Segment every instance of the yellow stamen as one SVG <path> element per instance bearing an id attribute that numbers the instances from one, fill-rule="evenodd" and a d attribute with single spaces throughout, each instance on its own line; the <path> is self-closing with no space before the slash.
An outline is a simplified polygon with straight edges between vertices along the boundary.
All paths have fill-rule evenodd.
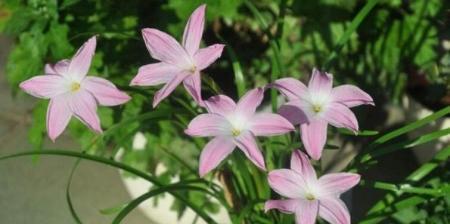
<path id="1" fill-rule="evenodd" d="M 72 92 L 76 92 L 77 91 L 80 89 L 80 83 L 76 82 L 73 82 L 70 87 L 70 89 Z"/>
<path id="2" fill-rule="evenodd" d="M 231 130 L 233 136 L 236 137 L 240 135 L 241 131 L 237 129 L 233 128 L 232 131 Z"/>
<path id="3" fill-rule="evenodd" d="M 195 65 L 191 65 L 193 66 L 189 69 L 188 70 L 189 72 L 194 73 L 196 70 L 196 66 Z"/>
<path id="4" fill-rule="evenodd" d="M 313 110 L 316 114 L 317 113 L 321 112 L 322 108 L 320 105 L 313 105 Z"/>
<path id="5" fill-rule="evenodd" d="M 310 200 L 315 200 L 314 194 L 313 196 L 311 193 L 307 193 L 305 197 L 306 199 L 312 201 Z"/>

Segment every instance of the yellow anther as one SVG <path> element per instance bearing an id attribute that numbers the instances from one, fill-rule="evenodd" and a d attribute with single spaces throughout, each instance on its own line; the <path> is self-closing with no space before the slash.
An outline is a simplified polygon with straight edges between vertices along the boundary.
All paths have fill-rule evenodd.
<path id="1" fill-rule="evenodd" d="M 240 135 L 241 131 L 237 129 L 233 128 L 232 131 L 231 130 L 233 136 L 236 137 Z"/>
<path id="2" fill-rule="evenodd" d="M 76 92 L 77 91 L 80 89 L 80 83 L 76 82 L 73 82 L 70 87 L 70 89 L 72 92 Z"/>
<path id="3" fill-rule="evenodd" d="M 193 66 L 189 69 L 187 70 L 190 72 L 194 73 L 196 70 L 196 66 L 195 65 L 191 65 Z"/>
<path id="4" fill-rule="evenodd" d="M 314 200 L 315 200 L 315 196 L 310 193 L 307 193 L 305 197 L 306 199 L 311 201 Z"/>
<path id="5" fill-rule="evenodd" d="M 321 112 L 322 108 L 320 105 L 313 105 L 313 110 L 316 114 L 317 113 Z"/>

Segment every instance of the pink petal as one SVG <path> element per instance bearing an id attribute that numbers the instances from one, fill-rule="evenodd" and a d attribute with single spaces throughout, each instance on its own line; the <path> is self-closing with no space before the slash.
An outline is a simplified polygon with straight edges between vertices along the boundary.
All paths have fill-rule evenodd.
<path id="1" fill-rule="evenodd" d="M 320 159 L 322 152 L 326 142 L 327 136 L 327 122 L 320 120 L 312 120 L 311 122 L 302 124 L 300 125 L 301 135 L 302 142 L 306 150 L 312 159 L 316 160 Z"/>
<path id="2" fill-rule="evenodd" d="M 72 113 L 70 109 L 64 96 L 58 96 L 51 99 L 48 106 L 47 115 L 47 123 L 46 123 L 48 135 L 51 140 L 55 141 L 58 136 L 64 131 L 70 120 Z"/>
<path id="3" fill-rule="evenodd" d="M 191 15 L 186 25 L 183 36 L 183 45 L 186 50 L 190 55 L 194 55 L 195 53 L 199 48 L 201 40 L 204 27 L 205 13 L 206 5 L 204 4 L 200 6 L 191 14 Z"/>
<path id="4" fill-rule="evenodd" d="M 204 106 L 204 105 L 201 94 L 201 79 L 200 74 L 197 70 L 195 73 L 188 76 L 184 79 L 183 83 L 185 88 L 199 106 Z"/>
<path id="5" fill-rule="evenodd" d="M 330 92 L 332 88 L 333 77 L 330 73 L 321 72 L 317 69 L 313 69 L 312 75 L 309 82 L 308 87 L 311 92 L 316 93 L 328 93 Z"/>
<path id="6" fill-rule="evenodd" d="M 56 75 L 58 74 L 53 67 L 54 66 L 50 64 L 46 64 L 44 69 L 45 73 L 45 74 L 50 75 Z"/>
<path id="7" fill-rule="evenodd" d="M 351 222 L 350 215 L 348 210 L 344 203 L 339 199 L 330 197 L 331 198 L 322 199 L 320 200 L 319 211 L 319 216 L 328 222 L 332 224 L 350 224 Z"/>
<path id="8" fill-rule="evenodd" d="M 32 77 L 32 78 L 27 80 L 20 83 L 20 88 L 27 93 L 36 97 L 43 98 L 50 98 L 64 93 L 68 91 L 66 87 L 65 81 L 63 77 L 58 75 L 54 75 L 48 74 L 50 75 L 36 76 Z"/>
<path id="9" fill-rule="evenodd" d="M 290 214 L 295 212 L 297 207 L 298 207 L 300 202 L 299 201 L 298 199 L 287 199 L 285 200 L 267 200 L 269 201 L 265 202 L 265 206 L 264 208 L 265 212 L 272 209 L 276 209 L 284 213 Z"/>
<path id="10" fill-rule="evenodd" d="M 202 177 L 215 168 L 234 150 L 235 146 L 231 138 L 220 136 L 214 138 L 206 145 L 201 153 L 200 157 L 199 168 L 199 173 L 201 177 Z"/>
<path id="11" fill-rule="evenodd" d="M 216 95 L 218 96 L 213 96 L 208 99 L 209 100 L 204 101 L 206 108 L 207 109 L 209 113 L 216 113 L 221 115 L 226 116 L 235 110 L 236 106 L 235 102 L 232 99 L 225 95 Z"/>
<path id="12" fill-rule="evenodd" d="M 245 116 L 250 116 L 254 114 L 256 110 L 256 109 L 261 103 L 263 99 L 264 93 L 264 89 L 262 88 L 256 88 L 249 91 L 241 98 L 237 104 L 236 111 L 243 114 Z"/>
<path id="13" fill-rule="evenodd" d="M 304 110 L 302 105 L 301 100 L 296 100 L 288 102 L 280 107 L 278 113 L 289 121 L 294 125 L 301 124 L 308 122 L 308 117 Z"/>
<path id="14" fill-rule="evenodd" d="M 319 178 L 319 183 L 323 189 L 325 194 L 335 195 L 339 195 L 347 191 L 359 183 L 360 179 L 360 175 L 359 174 L 349 173 L 334 173 L 330 174 L 326 174 Z"/>
<path id="15" fill-rule="evenodd" d="M 304 179 L 300 175 L 300 174 L 292 170 L 286 169 L 279 169 L 269 172 L 268 177 L 268 181 L 270 186 L 274 191 L 283 196 L 289 198 L 293 199 L 300 198 L 306 193 L 304 189 L 306 185 Z"/>
<path id="16" fill-rule="evenodd" d="M 296 218 L 296 224 L 314 224 L 316 220 L 319 208 L 319 201 L 315 200 L 310 201 L 308 200 L 299 200 L 299 205 L 295 213 Z"/>
<path id="17" fill-rule="evenodd" d="M 167 34 L 163 32 L 156 29 L 146 28 L 141 31 L 148 50 L 153 58 L 169 64 L 175 65 L 181 69 L 189 69 L 193 66 L 193 62 L 188 54 L 182 47 L 174 38 Z"/>
<path id="18" fill-rule="evenodd" d="M 297 172 L 302 176 L 303 176 L 305 180 L 316 180 L 317 178 L 316 173 L 308 158 L 306 154 L 299 150 L 294 150 L 291 157 L 290 165 L 291 169 Z"/>
<path id="19" fill-rule="evenodd" d="M 68 69 L 70 64 L 70 60 L 66 59 L 65 59 L 58 62 L 54 65 L 52 67 L 56 74 L 67 77 L 69 76 L 70 77 L 68 73 Z"/>
<path id="20" fill-rule="evenodd" d="M 294 126 L 287 120 L 281 116 L 277 114 L 267 113 L 259 113 L 252 117 L 250 122 L 251 126 L 250 131 L 256 136 L 270 136 L 283 134 L 295 130 Z"/>
<path id="21" fill-rule="evenodd" d="M 330 103 L 327 107 L 325 112 L 323 116 L 323 119 L 327 120 L 330 124 L 336 127 L 341 128 L 347 128 L 357 132 L 358 128 L 358 123 L 356 118 L 353 112 L 348 108 L 344 105 L 339 103 Z"/>
<path id="22" fill-rule="evenodd" d="M 126 103 L 128 101 L 131 99 L 127 94 L 117 89 L 115 85 L 109 81 L 105 79 L 97 77 L 87 77 L 82 81 L 82 86 L 87 90 L 93 95 L 100 105 L 109 106 L 114 106 Z"/>
<path id="23" fill-rule="evenodd" d="M 240 135 L 235 138 L 235 143 L 239 148 L 246 156 L 249 160 L 250 160 L 258 167 L 263 170 L 266 170 L 264 159 L 262 154 L 260 150 L 259 149 L 254 136 L 251 132 L 246 131 L 246 132 L 241 133 Z"/>
<path id="24" fill-rule="evenodd" d="M 153 101 L 153 108 L 154 108 L 164 99 L 171 93 L 175 90 L 175 89 L 186 77 L 190 75 L 190 73 L 186 72 L 182 72 L 177 74 L 172 78 L 172 79 L 164 85 L 165 86 L 155 93 Z"/>
<path id="25" fill-rule="evenodd" d="M 85 77 L 89 70 L 93 56 L 94 56 L 96 47 L 96 36 L 92 37 L 86 42 L 83 45 L 77 52 L 70 62 L 67 72 L 69 76 L 73 77 L 75 80 L 80 81 Z"/>
<path id="26" fill-rule="evenodd" d="M 221 55 L 225 46 L 226 45 L 220 44 L 216 44 L 209 46 L 210 47 L 203 48 L 197 51 L 194 56 L 194 59 L 198 70 L 202 70 L 206 68 L 211 64 L 217 60 Z"/>
<path id="27" fill-rule="evenodd" d="M 96 112 L 97 110 L 97 103 L 93 95 L 87 91 L 83 90 L 79 90 L 79 91 L 72 95 L 69 101 L 69 106 L 73 114 L 81 121 L 91 129 L 99 133 L 103 132 L 102 131 L 99 118 Z"/>
<path id="28" fill-rule="evenodd" d="M 342 103 L 348 107 L 352 107 L 361 105 L 365 104 L 374 105 L 374 103 L 372 97 L 368 94 L 359 88 L 355 86 L 351 85 L 342 85 L 332 89 L 331 93 L 334 100 L 336 102 Z"/>
<path id="29" fill-rule="evenodd" d="M 189 123 L 188 127 L 185 131 L 185 133 L 191 136 L 199 136 L 203 137 L 208 136 L 220 136 L 229 134 L 230 130 L 230 125 L 227 120 L 223 116 L 216 114 L 201 114 L 196 117 Z"/>
<path id="30" fill-rule="evenodd" d="M 287 97 L 289 101 L 296 100 L 300 98 L 305 97 L 308 93 L 308 89 L 303 83 L 296 79 L 292 78 L 283 78 L 275 81 L 271 86 L 272 86 L 278 89 L 281 93 Z"/>
<path id="31" fill-rule="evenodd" d="M 152 86 L 166 83 L 173 79 L 175 75 L 181 72 L 181 69 L 173 65 L 162 62 L 158 63 L 148 64 L 140 67 L 137 75 L 133 79 L 129 85 L 146 86 Z"/>

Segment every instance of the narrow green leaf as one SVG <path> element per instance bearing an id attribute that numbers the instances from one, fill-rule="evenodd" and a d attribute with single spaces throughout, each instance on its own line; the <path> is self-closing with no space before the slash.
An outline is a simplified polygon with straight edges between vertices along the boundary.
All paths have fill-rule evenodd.
<path id="1" fill-rule="evenodd" d="M 325 151 L 326 150 L 336 150 L 340 149 L 340 147 L 335 145 L 327 144 L 324 146 Z"/>
<path id="2" fill-rule="evenodd" d="M 120 122 L 115 124 L 105 131 L 102 136 L 108 136 L 112 134 L 131 123 L 137 122 L 141 122 L 146 120 L 155 119 L 168 118 L 172 113 L 172 111 L 166 108 L 162 108 L 160 109 L 148 112 L 141 114 L 138 116 L 131 118 L 123 120 Z"/>
<path id="3" fill-rule="evenodd" d="M 253 14 L 259 22 L 263 29 L 263 30 L 267 30 L 269 28 L 269 24 L 267 23 L 262 15 L 252 2 L 249 0 L 245 0 L 244 2 L 245 4 Z"/>
<path id="4" fill-rule="evenodd" d="M 356 133 L 347 129 L 343 128 L 339 128 L 337 129 L 339 133 L 347 135 L 360 136 L 369 136 L 378 135 L 379 133 L 378 131 L 368 130 L 361 130 L 357 132 Z"/>
<path id="5" fill-rule="evenodd" d="M 66 188 L 66 200 L 69 207 L 70 212 L 74 220 L 77 224 L 82 224 L 82 222 L 78 215 L 77 214 L 72 202 L 70 194 L 70 189 L 73 177 L 74 174 L 81 160 L 82 159 L 77 159 L 73 167 L 69 176 L 68 181 Z"/>
<path id="6" fill-rule="evenodd" d="M 382 222 L 386 217 L 391 215 L 393 212 L 424 203 L 427 199 L 426 198 L 421 196 L 413 195 L 413 196 L 403 199 L 395 203 L 389 202 L 383 202 L 386 208 L 387 208 L 386 211 L 381 212 L 367 215 L 360 223 L 363 224 L 375 224 L 382 223 Z"/>
<path id="7" fill-rule="evenodd" d="M 322 68 L 325 71 L 329 70 L 329 69 L 341 50 L 345 45 L 350 38 L 350 37 L 356 30 L 360 25 L 361 23 L 379 1 L 380 0 L 369 0 L 352 21 L 349 27 L 345 32 L 340 38 L 337 43 L 333 51 L 330 55 Z"/>
<path id="8" fill-rule="evenodd" d="M 276 79 L 280 76 L 280 65 L 277 61 L 276 56 L 274 57 L 271 57 L 271 61 L 272 67 L 270 79 L 272 83 L 273 82 L 277 80 Z M 278 105 L 278 98 L 277 90 L 274 88 L 270 88 L 270 92 L 271 102 L 272 112 L 273 112 L 277 111 Z M 272 48 L 277 50 L 274 50 L 274 53 L 277 52 L 277 57 L 279 54 L 278 55 L 278 48 L 276 47 Z M 272 47 L 272 43 L 271 41 L 271 45 Z"/>
<path id="9" fill-rule="evenodd" d="M 274 37 L 271 33 L 269 29 L 269 24 L 267 23 L 262 15 L 252 2 L 250 0 L 246 0 L 244 3 L 249 9 L 260 23 L 265 33 L 269 36 L 270 40 L 269 42 L 273 55 L 271 58 L 272 62 L 271 82 L 273 82 L 283 75 L 285 74 L 285 69 L 283 65 L 280 51 L 280 47 L 278 43 L 277 37 Z M 272 88 L 271 91 L 271 99 L 272 111 L 275 112 L 278 106 L 277 99 L 278 94 L 276 90 Z M 277 18 L 281 21 L 284 20 L 284 13 L 282 13 L 281 18 Z M 284 23 L 278 23 L 278 25 L 282 25 Z M 282 27 L 277 27 L 278 31 Z M 280 37 L 283 33 L 279 33 Z"/>
<path id="10" fill-rule="evenodd" d="M 150 191 L 140 196 L 132 201 L 120 211 L 120 212 L 114 219 L 112 223 L 113 224 L 118 224 L 132 211 L 143 202 L 149 199 L 154 196 L 167 192 L 171 192 L 180 190 L 199 191 L 203 192 L 207 192 L 204 188 L 193 186 L 186 185 L 185 183 L 180 182 L 178 183 L 177 183 L 161 187 L 158 188 Z"/>
<path id="11" fill-rule="evenodd" d="M 214 94 L 216 95 L 223 94 L 223 92 L 217 84 L 210 76 L 206 75 L 202 75 L 201 78 L 202 82 L 206 84 L 213 93 Z"/>
<path id="12" fill-rule="evenodd" d="M 43 150 L 41 151 L 32 151 L 17 153 L 1 157 L 0 156 L 0 160 L 4 160 L 14 158 L 25 156 L 40 155 L 53 155 L 70 157 L 79 158 L 83 159 L 98 162 L 110 166 L 118 168 L 133 174 L 146 180 L 150 182 L 159 187 L 164 186 L 158 180 L 158 179 L 132 167 L 125 164 L 101 157 L 93 155 L 86 154 L 73 151 L 55 150 Z M 184 203 L 189 207 L 208 223 L 216 223 L 209 215 L 204 212 L 204 209 L 190 201 L 181 195 L 174 192 L 169 192 L 176 198 Z"/>
<path id="13" fill-rule="evenodd" d="M 348 167 L 347 170 L 351 170 L 352 169 L 357 168 L 361 165 L 362 161 L 367 161 L 371 159 L 370 153 L 373 153 L 372 150 L 385 143 L 397 137 L 417 129 L 438 119 L 450 113 L 450 106 L 448 106 L 426 117 L 395 130 L 385 134 L 380 137 L 370 144 L 359 153 Z M 410 144 L 416 145 L 419 143 L 430 139 L 430 136 L 424 137 L 423 135 L 418 142 L 412 141 L 408 143 L 405 142 L 396 144 L 396 146 L 387 146 L 393 148 L 397 148 L 403 144 L 403 146 Z"/>
<path id="14" fill-rule="evenodd" d="M 419 181 L 427 175 L 432 171 L 441 163 L 448 160 L 450 156 L 450 146 L 446 148 L 442 149 L 434 156 L 432 160 L 424 164 L 412 173 L 407 177 L 407 180 L 415 182 Z"/>
<path id="15" fill-rule="evenodd" d="M 361 158 L 361 163 L 364 163 L 370 160 L 402 149 L 412 148 L 419 145 L 430 142 L 431 141 L 450 134 L 450 128 L 449 128 L 437 131 L 423 135 L 415 139 L 405 141 L 391 145 L 381 148 L 378 150 L 374 150 L 370 152 Z"/>
<path id="16" fill-rule="evenodd" d="M 103 215 L 109 215 L 114 214 L 120 212 L 123 208 L 127 206 L 127 203 L 124 203 L 126 204 L 122 204 L 117 206 L 112 207 L 99 210 L 99 212 Z"/>
<path id="17" fill-rule="evenodd" d="M 382 136 L 369 145 L 369 148 L 373 148 L 376 146 L 386 142 L 399 136 L 407 133 L 419 128 L 436 120 L 450 113 L 450 106 L 448 106 L 426 117 L 407 125 L 401 128 L 397 129 Z"/>
<path id="18" fill-rule="evenodd" d="M 244 218 L 250 216 L 254 214 L 250 212 L 254 211 L 252 210 L 256 205 L 265 203 L 266 200 L 254 200 L 247 203 L 247 204 L 244 208 L 239 211 L 239 214 L 235 223 L 244 223 Z"/>
<path id="19" fill-rule="evenodd" d="M 408 198 L 398 202 L 395 202 L 401 194 L 397 195 L 387 194 L 384 198 L 379 201 L 369 210 L 368 215 L 361 223 L 367 224 L 378 223 L 385 219 L 385 216 L 389 215 L 388 211 L 392 210 L 392 206 L 398 209 L 419 204 L 427 200 L 421 197 L 415 196 Z M 438 152 L 431 161 L 424 164 L 406 178 L 405 183 L 411 183 L 418 182 L 432 171 L 441 163 L 447 161 L 450 155 L 450 147 L 446 147 Z M 447 188 L 442 191 L 444 196 L 448 190 Z"/>
<path id="20" fill-rule="evenodd" d="M 234 50 L 230 44 L 221 36 L 217 33 L 216 35 L 220 41 L 221 41 L 226 45 L 225 49 L 226 49 L 231 61 L 233 70 L 234 72 L 234 80 L 237 88 L 238 94 L 239 98 L 240 97 L 244 95 L 246 90 L 246 85 L 245 80 L 243 74 L 242 68 L 240 64 L 239 60 Z"/>
<path id="21" fill-rule="evenodd" d="M 430 188 L 416 187 L 412 186 L 409 184 L 395 184 L 378 181 L 361 181 L 361 185 L 363 186 L 370 187 L 377 189 L 385 190 L 393 192 L 395 194 L 400 195 L 406 193 L 420 194 L 429 195 L 437 197 L 439 196 L 443 196 L 444 192 L 443 189 L 437 188 L 439 189 Z"/>
<path id="22" fill-rule="evenodd" d="M 96 137 L 92 139 L 92 143 L 84 151 L 88 151 L 100 141 L 109 137 L 114 134 L 122 128 L 132 123 L 136 122 L 140 122 L 148 120 L 156 119 L 169 118 L 172 113 L 172 111 L 168 109 L 162 108 L 164 109 L 160 109 L 153 111 L 148 112 L 138 115 L 138 116 L 127 119 L 125 119 L 113 125 L 105 131 L 100 135 L 94 136 Z"/>

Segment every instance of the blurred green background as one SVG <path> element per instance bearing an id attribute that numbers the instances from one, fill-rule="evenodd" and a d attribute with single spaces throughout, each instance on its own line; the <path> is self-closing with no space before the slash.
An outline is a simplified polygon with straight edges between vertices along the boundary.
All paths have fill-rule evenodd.
<path id="1" fill-rule="evenodd" d="M 140 33 L 141 28 L 150 27 L 160 29 L 180 39 L 187 19 L 192 11 L 202 3 L 207 3 L 207 23 L 203 39 L 205 45 L 216 43 L 226 43 L 226 49 L 220 59 L 204 72 L 204 98 L 213 94 L 211 89 L 218 90 L 236 99 L 238 95 L 238 83 L 247 89 L 267 84 L 276 71 L 279 77 L 292 76 L 306 82 L 313 67 L 322 68 L 334 74 L 336 84 L 348 83 L 357 85 L 373 96 L 377 107 L 356 108 L 356 112 L 362 129 L 382 131 L 390 130 L 408 122 L 407 116 L 395 116 L 395 108 L 400 108 L 403 114 L 410 115 L 420 110 L 435 111 L 450 105 L 450 0 L 382 0 L 375 6 L 332 61 L 328 60 L 338 44 L 339 39 L 349 27 L 352 20 L 367 2 L 362 0 L 252 0 L 251 7 L 245 0 L 129 0 L 125 1 L 67 0 L 1 0 L 0 5 L 0 34 L 14 41 L 4 69 L 13 96 L 20 99 L 26 95 L 18 90 L 18 83 L 33 76 L 42 74 L 45 63 L 54 63 L 64 58 L 70 58 L 78 47 L 92 35 L 99 35 L 97 51 L 89 73 L 107 78 L 132 95 L 133 100 L 121 107 L 99 109 L 103 128 L 108 129 L 119 123 L 123 125 L 101 138 L 85 128 L 79 121 L 71 120 L 68 133 L 79 143 L 82 150 L 104 156 L 114 156 L 121 147 L 124 161 L 148 172 L 155 172 L 157 164 L 164 163 L 169 169 L 160 175 L 161 180 L 170 181 L 171 176 L 180 175 L 182 179 L 194 175 L 173 160 L 171 153 L 181 155 L 190 166 L 196 167 L 200 142 L 194 142 L 181 133 L 188 121 L 198 112 L 184 91 L 180 88 L 159 106 L 158 111 L 169 114 L 166 119 L 138 122 L 128 120 L 154 110 L 150 107 L 153 93 L 158 87 L 136 89 L 127 86 L 140 66 L 153 62 L 146 49 Z M 408 223 L 412 222 L 449 223 L 449 197 L 432 200 L 428 203 L 403 210 L 390 218 L 392 222 Z M 366 175 L 389 181 L 400 181 L 423 161 L 411 152 L 396 154 L 379 163 L 380 169 L 369 171 Z M 27 139 L 36 151 L 41 149 L 46 139 L 45 126 L 46 102 L 40 101 L 33 109 Z M 383 194 L 358 188 L 353 195 L 353 218 L 360 221 L 371 204 Z M 141 131 L 150 143 L 143 151 L 132 150 L 133 135 Z M 448 163 L 431 175 L 439 182 L 449 182 Z M 357 152 L 370 138 L 347 137 L 343 144 L 351 144 Z M 201 195 L 191 195 L 203 204 L 209 201 Z M 274 62 L 272 55 L 280 53 L 281 63 Z M 274 52 L 270 44 L 277 44 L 280 52 Z M 185 205 L 175 204 L 174 209 L 183 210 Z M 212 211 L 218 210 L 211 204 L 207 207 Z M 412 107 L 408 102 L 414 102 L 420 106 Z M 177 113 L 171 113 L 171 108 L 177 108 Z M 261 13 L 255 14 L 253 6 Z M 239 73 L 245 80 L 239 80 Z"/>

